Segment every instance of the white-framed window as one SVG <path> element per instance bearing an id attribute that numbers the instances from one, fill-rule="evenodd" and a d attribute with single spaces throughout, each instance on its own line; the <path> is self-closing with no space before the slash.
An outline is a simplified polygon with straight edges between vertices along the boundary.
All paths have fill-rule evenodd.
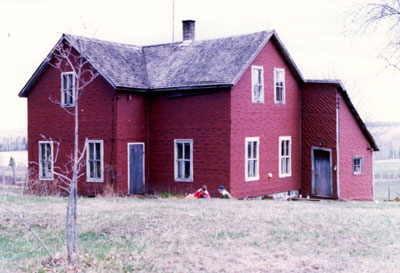
<path id="1" fill-rule="evenodd" d="M 39 141 L 39 180 L 53 180 L 53 142 L 51 141 Z"/>
<path id="2" fill-rule="evenodd" d="M 285 104 L 285 70 L 282 68 L 275 68 L 274 71 L 274 103 L 277 104 Z"/>
<path id="3" fill-rule="evenodd" d="M 175 139 L 174 142 L 174 167 L 175 181 L 186 182 L 193 182 L 193 139 Z"/>
<path id="4" fill-rule="evenodd" d="M 245 181 L 252 181 L 259 180 L 259 137 L 246 137 L 245 140 Z"/>
<path id="5" fill-rule="evenodd" d="M 354 157 L 353 155 L 353 174 L 362 174 L 363 172 L 363 157 L 359 155 L 355 155 Z"/>
<path id="6" fill-rule="evenodd" d="M 291 137 L 289 136 L 281 136 L 283 137 L 279 137 L 279 177 L 286 177 L 291 176 Z"/>
<path id="7" fill-rule="evenodd" d="M 261 66 L 253 66 L 251 67 L 252 79 L 252 103 L 264 103 L 264 78 L 263 67 Z"/>
<path id="8" fill-rule="evenodd" d="M 87 144 L 87 148 L 86 153 L 87 154 L 86 161 L 86 170 L 87 182 L 103 182 L 104 159 L 103 148 L 103 140 L 88 140 L 86 146 Z"/>
<path id="9" fill-rule="evenodd" d="M 75 104 L 75 76 L 74 72 L 62 72 L 61 75 L 61 102 L 62 106 L 67 107 L 73 107 Z"/>

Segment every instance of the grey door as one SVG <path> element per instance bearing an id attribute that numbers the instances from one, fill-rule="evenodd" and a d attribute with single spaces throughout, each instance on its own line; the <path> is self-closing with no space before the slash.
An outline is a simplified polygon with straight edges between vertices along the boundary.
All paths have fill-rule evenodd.
<path id="1" fill-rule="evenodd" d="M 128 144 L 129 158 L 129 194 L 144 194 L 144 144 L 140 143 L 140 144 Z"/>
<path id="2" fill-rule="evenodd" d="M 312 194 L 316 196 L 328 197 L 332 197 L 332 183 L 331 164 L 331 160 L 330 151 L 323 150 L 317 149 L 313 149 L 313 170 L 312 177 L 313 175 L 312 182 Z"/>

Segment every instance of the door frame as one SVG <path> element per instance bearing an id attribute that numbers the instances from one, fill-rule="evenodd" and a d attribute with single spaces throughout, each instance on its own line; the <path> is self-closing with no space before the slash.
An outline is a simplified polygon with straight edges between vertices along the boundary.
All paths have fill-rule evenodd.
<path id="1" fill-rule="evenodd" d="M 312 177 L 311 183 L 312 181 L 311 188 L 311 195 L 313 196 L 322 197 L 333 198 L 334 195 L 333 190 L 333 182 L 332 177 L 333 179 L 332 166 L 332 149 L 323 147 L 312 146 L 311 149 L 311 179 Z M 315 169 L 314 168 L 315 164 L 314 163 L 314 151 L 316 150 L 320 150 L 329 152 L 330 170 L 330 178 L 329 176 L 330 181 L 332 196 L 316 195 L 313 194 L 315 185 L 314 176 Z"/>
<path id="2" fill-rule="evenodd" d="M 145 143 L 143 142 L 128 142 L 127 145 L 127 164 L 128 178 L 127 182 L 128 186 L 128 196 L 130 193 L 130 155 L 130 149 L 129 149 L 131 145 L 143 145 L 143 165 L 142 163 L 143 169 L 143 185 L 145 190 Z"/>

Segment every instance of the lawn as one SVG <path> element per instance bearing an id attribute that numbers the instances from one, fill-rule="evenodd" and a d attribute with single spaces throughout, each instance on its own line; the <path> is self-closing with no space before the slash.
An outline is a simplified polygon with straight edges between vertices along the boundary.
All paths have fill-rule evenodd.
<path id="1" fill-rule="evenodd" d="M 348 202 L 326 201 L 317 202 L 297 201 L 288 202 L 267 200 L 253 201 L 223 200 L 213 199 L 207 200 L 136 199 L 132 198 L 83 198 L 79 200 L 80 261 L 77 267 L 68 270 L 80 272 L 400 272 L 400 202 Z M 45 270 L 46 254 L 32 236 L 11 216 L 0 210 L 0 272 L 28 272 Z M 4 204 L 13 210 L 21 213 L 45 241 L 53 253 L 63 253 L 65 200 L 61 198 L 14 195 L 7 196 Z M 56 267 L 49 271 L 66 272 L 65 267 Z"/>

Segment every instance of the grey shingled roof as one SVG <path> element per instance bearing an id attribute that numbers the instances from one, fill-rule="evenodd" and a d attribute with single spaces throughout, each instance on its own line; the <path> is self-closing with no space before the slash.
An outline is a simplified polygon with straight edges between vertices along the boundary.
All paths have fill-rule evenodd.
<path id="1" fill-rule="evenodd" d="M 266 43 L 273 37 L 281 51 L 298 80 L 303 81 L 301 74 L 283 45 L 274 31 L 264 31 L 255 33 L 211 40 L 196 41 L 144 46 L 139 46 L 103 41 L 74 35 L 64 34 L 57 44 L 65 40 L 79 51 L 79 41 L 86 46 L 86 57 L 98 72 L 116 89 L 151 91 L 187 89 L 214 87 L 223 87 L 235 85 L 241 76 Z M 25 97 L 37 78 L 40 77 L 47 65 L 45 59 L 18 95 Z M 48 57 L 52 56 L 53 48 Z"/>
<path id="2" fill-rule="evenodd" d="M 271 36 L 272 32 L 263 31 L 251 34 L 213 40 L 197 41 L 190 43 L 177 43 L 143 47 L 143 50 L 147 65 L 148 76 L 151 89 L 160 89 L 167 88 L 226 84 L 229 85 L 234 85 L 238 76 L 247 66 L 253 57 Z"/>
<path id="3" fill-rule="evenodd" d="M 141 47 L 130 45 L 109 42 L 69 35 L 64 36 L 77 49 L 76 43 L 81 40 L 88 46 L 87 57 L 95 68 L 105 77 L 112 82 L 114 86 L 119 87 L 138 89 L 165 89 L 200 86 L 217 85 L 233 85 L 236 79 L 252 58 L 273 33 L 264 31 L 256 33 L 212 40 L 198 41 L 145 46 Z"/>
<path id="4" fill-rule="evenodd" d="M 143 53 L 142 48 L 137 46 L 103 41 L 83 37 L 64 34 L 64 36 L 70 44 L 76 48 L 78 48 L 77 43 L 82 40 L 86 50 L 86 56 L 92 65 L 108 80 L 112 82 L 115 87 L 121 87 L 143 89 L 147 89 L 149 85 L 147 79 L 146 66 Z"/>

